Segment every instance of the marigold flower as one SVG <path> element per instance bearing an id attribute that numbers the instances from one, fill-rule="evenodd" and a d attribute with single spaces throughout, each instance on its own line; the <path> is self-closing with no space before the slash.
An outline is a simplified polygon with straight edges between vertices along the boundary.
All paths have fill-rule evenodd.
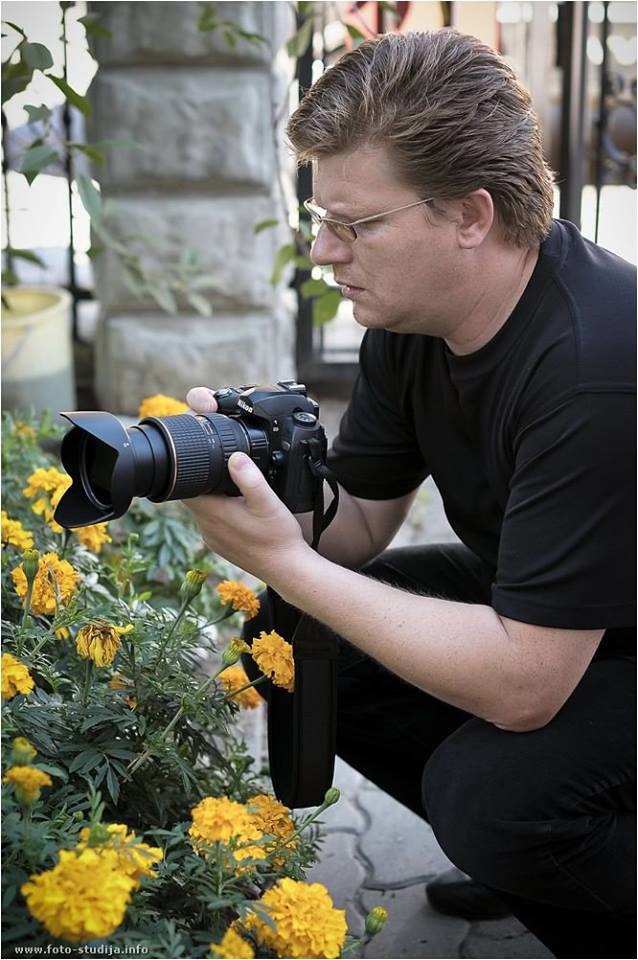
<path id="1" fill-rule="evenodd" d="M 33 746 L 29 740 L 23 737 L 17 737 L 12 740 L 11 764 L 19 766 L 30 764 L 37 754 L 37 750 Z"/>
<path id="2" fill-rule="evenodd" d="M 254 639 L 252 644 L 251 653 L 260 670 L 276 684 L 290 692 L 294 692 L 294 663 L 292 646 L 273 630 L 269 634 L 261 630 L 259 638 Z"/>
<path id="3" fill-rule="evenodd" d="M 233 610 L 246 613 L 246 619 L 252 619 L 258 612 L 260 608 L 260 602 L 254 591 L 241 582 L 234 580 L 225 580 L 220 582 L 217 588 L 217 592 L 224 604 L 232 604 Z"/>
<path id="4" fill-rule="evenodd" d="M 79 851 L 60 850 L 58 864 L 52 869 L 31 877 L 21 888 L 31 914 L 44 925 L 51 935 L 75 943 L 109 936 L 122 924 L 135 884 L 134 879 L 119 868 L 119 859 L 115 851 L 87 849 Z"/>
<path id="5" fill-rule="evenodd" d="M 112 542 L 112 538 L 107 533 L 107 523 L 101 523 L 78 528 L 73 531 L 76 535 L 80 543 L 96 555 L 100 553 L 103 544 Z"/>
<path id="6" fill-rule="evenodd" d="M 289 958 L 339 958 L 345 941 L 347 930 L 344 910 L 336 909 L 325 886 L 318 883 L 309 884 L 283 877 L 261 897 L 258 904 L 267 911 L 275 924 L 275 930 L 257 914 L 251 914 L 244 923 L 246 927 L 262 946 L 274 951 L 277 956 Z"/>
<path id="7" fill-rule="evenodd" d="M 2 697 L 8 700 L 19 694 L 28 695 L 34 689 L 35 683 L 29 672 L 27 666 L 22 663 L 9 653 L 2 654 L 2 670 L 1 689 Z"/>
<path id="8" fill-rule="evenodd" d="M 96 843 L 91 834 L 91 828 L 83 828 L 80 832 L 80 839 L 75 849 L 82 850 L 88 848 L 96 850 L 110 850 L 115 852 L 118 858 L 117 867 L 134 881 L 136 890 L 140 885 L 143 876 L 155 876 L 154 868 L 163 858 L 163 850 L 138 841 L 134 832 L 129 833 L 128 828 L 125 824 L 105 824 L 101 841 Z"/>
<path id="9" fill-rule="evenodd" d="M 39 799 L 42 787 L 52 786 L 52 780 L 48 774 L 32 766 L 10 766 L 2 781 L 13 785 L 19 802 L 29 806 Z"/>
<path id="10" fill-rule="evenodd" d="M 71 635 L 70 631 L 67 627 L 63 626 L 58 628 L 54 631 L 55 637 L 59 640 L 66 640 L 70 639 Z"/>
<path id="11" fill-rule="evenodd" d="M 11 436 L 14 437 L 24 438 L 30 441 L 35 440 L 37 435 L 36 431 L 32 426 L 21 421 L 16 421 L 16 422 L 11 432 Z"/>
<path id="12" fill-rule="evenodd" d="M 25 550 L 33 547 L 34 542 L 32 533 L 24 529 L 20 521 L 10 519 L 3 509 L 0 514 L 1 518 L 1 540 L 3 544 L 8 544 L 16 547 L 20 550 Z"/>
<path id="13" fill-rule="evenodd" d="M 120 637 L 134 629 L 133 624 L 126 627 L 115 626 L 103 621 L 96 621 L 86 625 L 79 630 L 76 639 L 76 652 L 85 659 L 91 659 L 99 668 L 111 664 L 114 660 L 121 643 Z"/>
<path id="14" fill-rule="evenodd" d="M 249 859 L 254 860 L 264 860 L 266 855 L 263 847 L 250 841 L 261 840 L 261 832 L 246 807 L 227 798 L 205 797 L 192 811 L 193 822 L 188 832 L 193 839 L 193 847 L 200 852 L 206 852 L 206 845 L 219 841 L 226 843 L 232 848 L 233 857 L 239 862 Z M 237 873 L 246 873 L 253 869 L 252 865 L 237 869 Z"/>
<path id="15" fill-rule="evenodd" d="M 77 588 L 79 575 L 68 561 L 59 559 L 55 551 L 41 555 L 31 597 L 31 612 L 35 614 L 54 615 L 56 608 L 56 584 L 59 595 L 60 604 L 65 604 L 71 595 Z M 16 591 L 21 598 L 26 598 L 28 584 L 22 563 L 11 572 Z"/>
<path id="16" fill-rule="evenodd" d="M 157 417 L 173 415 L 187 412 L 189 409 L 188 405 L 170 396 L 159 393 L 154 395 L 146 397 L 140 405 L 138 413 L 141 418 L 152 416 Z"/>
<path id="17" fill-rule="evenodd" d="M 32 509 L 36 514 L 41 516 L 54 532 L 62 532 L 63 528 L 53 519 L 55 510 L 62 496 L 72 483 L 71 477 L 53 467 L 48 468 L 37 468 L 27 479 L 27 486 L 23 491 L 24 496 L 29 499 L 38 498 L 32 505 Z"/>
<path id="18" fill-rule="evenodd" d="M 388 912 L 384 907 L 376 906 L 371 909 L 366 918 L 365 923 L 365 932 L 370 937 L 375 936 L 383 929 L 388 917 Z"/>
<path id="19" fill-rule="evenodd" d="M 208 576 L 207 572 L 199 569 L 190 569 L 185 575 L 179 591 L 180 595 L 185 602 L 189 602 L 197 596 L 201 591 L 202 587 Z"/>
<path id="20" fill-rule="evenodd" d="M 247 802 L 247 807 L 251 812 L 256 825 L 263 834 L 271 835 L 276 839 L 271 843 L 266 843 L 265 850 L 267 854 L 293 834 L 296 829 L 288 808 L 269 794 L 259 794 L 250 798 Z M 294 849 L 298 846 L 299 838 L 294 836 L 286 845 L 290 849 Z M 283 862 L 282 858 L 275 858 L 274 865 L 278 866 Z"/>
<path id="21" fill-rule="evenodd" d="M 220 943 L 210 943 L 210 950 L 216 957 L 231 960 L 234 958 L 237 960 L 253 960 L 254 956 L 254 952 L 250 944 L 245 940 L 233 929 L 229 928 L 224 935 Z"/>
<path id="22" fill-rule="evenodd" d="M 251 682 L 249 677 L 240 665 L 229 667 L 220 674 L 219 679 L 230 697 L 242 708 L 252 709 L 260 706 L 263 702 L 261 697 L 254 687 L 249 687 L 239 693 L 234 692 Z"/>

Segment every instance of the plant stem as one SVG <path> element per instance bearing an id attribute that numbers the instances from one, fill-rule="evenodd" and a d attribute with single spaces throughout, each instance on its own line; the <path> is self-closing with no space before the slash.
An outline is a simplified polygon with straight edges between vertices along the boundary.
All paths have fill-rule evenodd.
<path id="1" fill-rule="evenodd" d="M 230 701 L 239 694 L 249 688 L 255 687 L 268 679 L 264 674 L 262 676 L 251 682 L 247 683 L 235 690 L 227 694 L 222 702 L 225 703 Z"/>
<path id="2" fill-rule="evenodd" d="M 85 665 L 85 675 L 82 696 L 82 705 L 86 706 L 88 701 L 88 697 L 91 685 L 93 670 L 93 661 L 87 658 Z"/>
<path id="3" fill-rule="evenodd" d="M 60 554 L 60 559 L 64 559 L 70 541 L 71 535 L 71 531 L 68 529 L 64 529 L 64 536 L 63 545 Z"/>
<path id="4" fill-rule="evenodd" d="M 35 578 L 28 582 L 23 616 L 17 646 L 17 653 L 19 657 L 21 655 L 24 642 L 24 633 L 27 624 L 27 620 L 31 614 L 30 608 Z"/>
<path id="5" fill-rule="evenodd" d="M 160 648 L 157 660 L 158 667 L 162 663 L 165 651 L 170 640 L 174 633 L 176 628 L 182 619 L 190 602 L 189 600 L 184 600 L 175 618 L 172 623 Z"/>
<path id="6" fill-rule="evenodd" d="M 325 809 L 332 805 L 332 803 L 323 802 L 295 831 L 286 838 L 278 843 L 272 850 L 271 854 L 275 854 L 280 850 L 288 846 L 292 840 L 296 839 L 312 822 L 318 818 Z"/>

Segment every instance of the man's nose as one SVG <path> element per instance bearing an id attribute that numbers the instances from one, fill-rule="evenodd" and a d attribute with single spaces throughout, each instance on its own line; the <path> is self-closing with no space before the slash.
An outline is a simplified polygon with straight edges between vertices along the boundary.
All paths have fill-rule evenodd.
<path id="1" fill-rule="evenodd" d="M 351 262 L 353 254 L 352 243 L 339 239 L 325 224 L 320 227 L 311 248 L 310 255 L 314 263 L 319 266 L 326 266 Z"/>

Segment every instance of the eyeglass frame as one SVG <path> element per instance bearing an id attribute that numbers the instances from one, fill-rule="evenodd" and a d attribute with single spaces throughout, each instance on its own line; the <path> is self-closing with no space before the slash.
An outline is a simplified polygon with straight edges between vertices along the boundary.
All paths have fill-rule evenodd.
<path id="1" fill-rule="evenodd" d="M 380 219 L 391 214 L 431 202 L 436 198 L 432 197 L 402 205 L 398 207 L 376 214 L 361 218 L 351 222 L 341 221 L 335 218 L 320 215 L 318 212 L 321 208 L 315 205 L 311 199 L 307 199 L 303 203 L 304 208 L 310 216 L 311 220 L 316 226 L 320 227 L 324 224 L 330 225 L 335 224 L 339 226 L 347 228 L 352 233 L 351 240 L 341 236 L 333 231 L 334 235 L 345 242 L 354 242 L 358 237 L 356 230 L 354 228 L 360 224 Z"/>

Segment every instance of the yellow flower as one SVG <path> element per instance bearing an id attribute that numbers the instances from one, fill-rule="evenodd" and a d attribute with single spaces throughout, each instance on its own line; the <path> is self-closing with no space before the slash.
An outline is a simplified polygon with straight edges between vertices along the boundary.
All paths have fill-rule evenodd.
<path id="1" fill-rule="evenodd" d="M 269 634 L 261 630 L 259 638 L 253 639 L 251 653 L 260 670 L 276 684 L 290 692 L 294 692 L 294 663 L 292 646 L 273 630 Z"/>
<path id="2" fill-rule="evenodd" d="M 206 571 L 195 568 L 187 571 L 179 591 L 181 597 L 184 601 L 189 602 L 197 596 L 198 596 L 208 576 Z"/>
<path id="3" fill-rule="evenodd" d="M 273 842 L 265 844 L 264 848 L 267 855 L 277 846 L 293 834 L 296 828 L 288 808 L 269 794 L 260 794 L 252 797 L 247 801 L 247 806 L 251 811 L 257 828 L 264 834 L 270 835 L 275 838 Z M 290 849 L 294 849 L 298 846 L 299 838 L 295 836 L 286 846 Z M 273 862 L 275 866 L 279 866 L 284 862 L 283 858 L 276 857 Z"/>
<path id="4" fill-rule="evenodd" d="M 79 576 L 68 561 L 59 559 L 55 552 L 49 552 L 40 557 L 37 574 L 35 578 L 31 600 L 31 612 L 35 614 L 42 614 L 51 615 L 55 613 L 56 605 L 56 585 L 59 592 L 59 601 L 63 606 L 77 587 Z M 22 563 L 11 572 L 16 590 L 20 597 L 25 599 L 27 591 L 27 580 Z"/>
<path id="5" fill-rule="evenodd" d="M 243 708 L 252 709 L 258 707 L 264 702 L 254 687 L 250 687 L 238 694 L 234 693 L 251 681 L 241 666 L 232 666 L 223 671 L 219 678 L 228 695 L 232 696 L 233 701 Z"/>
<path id="6" fill-rule="evenodd" d="M 275 924 L 275 930 L 257 914 L 251 914 L 244 924 L 261 945 L 275 952 L 278 957 L 295 958 L 336 958 L 340 956 L 347 932 L 344 910 L 335 909 L 327 889 L 322 884 L 314 883 L 309 884 L 284 877 L 263 895 L 258 904 L 268 912 Z"/>
<path id="7" fill-rule="evenodd" d="M 31 876 L 21 888 L 31 914 L 44 925 L 50 934 L 58 938 L 74 943 L 110 936 L 122 924 L 135 884 L 134 879 L 119 868 L 117 855 L 112 851 L 97 851 L 89 848 L 80 852 L 60 850 L 58 865 L 43 873 Z"/>
<path id="8" fill-rule="evenodd" d="M 256 615 L 260 608 L 260 602 L 253 590 L 237 580 L 225 580 L 220 582 L 217 588 L 217 592 L 224 604 L 231 604 L 234 611 L 246 612 L 246 620 L 251 619 Z"/>
<path id="9" fill-rule="evenodd" d="M 226 960 L 232 960 L 233 957 L 237 960 L 253 960 L 254 956 L 254 952 L 250 944 L 231 928 L 229 928 L 224 935 L 219 944 L 213 943 L 210 944 L 210 951 L 217 957 Z"/>
<path id="10" fill-rule="evenodd" d="M 20 550 L 25 550 L 33 547 L 34 542 L 32 533 L 24 529 L 20 521 L 10 519 L 5 511 L 1 510 L 1 539 L 3 544 L 8 544 L 16 547 Z"/>
<path id="11" fill-rule="evenodd" d="M 189 407 L 184 403 L 172 397 L 160 393 L 147 397 L 143 400 L 139 408 L 139 414 L 140 418 L 152 416 L 159 417 L 180 414 L 188 411 Z"/>
<path id="12" fill-rule="evenodd" d="M 27 695 L 34 689 L 35 683 L 29 672 L 27 667 L 9 653 L 2 654 L 2 676 L 1 687 L 2 697 L 6 699 L 11 699 L 19 693 Z"/>
<path id="13" fill-rule="evenodd" d="M 14 437 L 24 438 L 28 440 L 35 440 L 37 435 L 35 429 L 30 425 L 17 420 L 11 432 L 11 436 Z"/>
<path id="14" fill-rule="evenodd" d="M 138 841 L 134 832 L 129 833 L 126 824 L 107 824 L 102 827 L 106 833 L 106 838 L 100 843 L 91 842 L 91 828 L 83 828 L 80 832 L 80 840 L 77 845 L 77 850 L 91 849 L 100 851 L 107 850 L 114 851 L 117 855 L 117 868 L 127 875 L 134 881 L 136 890 L 140 885 L 143 876 L 155 876 L 154 868 L 163 858 L 163 850 Z"/>
<path id="15" fill-rule="evenodd" d="M 30 764 L 37 754 L 37 750 L 33 746 L 28 739 L 21 737 L 17 737 L 12 740 L 11 764 L 20 766 Z"/>
<path id="16" fill-rule="evenodd" d="M 63 528 L 53 520 L 54 512 L 62 496 L 72 482 L 71 477 L 53 467 L 48 468 L 37 468 L 27 479 L 27 486 L 23 491 L 24 496 L 29 499 L 38 498 L 32 505 L 32 509 L 37 515 L 41 515 L 54 532 L 62 532 Z"/>
<path id="17" fill-rule="evenodd" d="M 366 918 L 365 923 L 365 932 L 370 937 L 375 936 L 383 929 L 388 917 L 388 912 L 383 906 L 376 906 L 371 909 Z"/>
<path id="18" fill-rule="evenodd" d="M 66 640 L 70 639 L 71 635 L 70 630 L 65 626 L 59 628 L 54 631 L 55 637 L 59 640 Z"/>
<path id="19" fill-rule="evenodd" d="M 48 774 L 32 766 L 14 766 L 8 769 L 3 781 L 12 784 L 15 788 L 17 798 L 22 804 L 30 805 L 37 800 L 43 787 L 52 785 L 52 780 Z"/>
<path id="20" fill-rule="evenodd" d="M 99 668 L 111 664 L 114 660 L 121 643 L 120 637 L 134 629 L 133 624 L 126 627 L 114 626 L 104 621 L 96 621 L 81 628 L 76 637 L 76 651 L 82 658 L 92 660 Z"/>
<path id="21" fill-rule="evenodd" d="M 265 860 L 265 851 L 260 845 L 251 842 L 261 839 L 261 833 L 250 813 L 244 805 L 226 798 L 205 797 L 192 811 L 192 824 L 188 831 L 193 840 L 193 845 L 196 850 L 206 853 L 206 845 L 220 841 L 230 846 L 235 860 L 240 862 L 247 859 Z M 238 868 L 238 873 L 249 872 L 253 867 Z"/>
<path id="22" fill-rule="evenodd" d="M 112 539 L 106 532 L 107 526 L 106 522 L 75 529 L 74 531 L 80 543 L 93 553 L 99 554 L 104 543 L 110 543 Z"/>

